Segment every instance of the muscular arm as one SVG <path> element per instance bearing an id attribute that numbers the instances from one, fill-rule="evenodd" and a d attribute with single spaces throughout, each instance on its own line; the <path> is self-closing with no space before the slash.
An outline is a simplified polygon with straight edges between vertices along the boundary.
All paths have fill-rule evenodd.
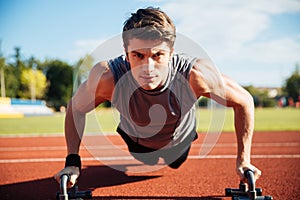
<path id="1" fill-rule="evenodd" d="M 106 100 L 110 100 L 113 87 L 113 80 L 112 75 L 109 70 L 107 63 L 103 62 L 96 65 L 91 71 L 88 80 L 83 83 L 68 104 L 67 112 L 65 119 L 65 137 L 67 145 L 68 154 L 79 154 L 79 148 L 85 125 L 85 118 L 86 114 L 92 110 L 100 104 Z"/>
<path id="2" fill-rule="evenodd" d="M 65 137 L 67 145 L 67 148 L 68 154 L 78 154 L 79 152 L 79 148 L 83 134 L 84 130 L 86 117 L 86 113 L 90 111 L 96 107 L 94 106 L 96 106 L 104 101 L 104 98 L 102 101 L 96 102 L 94 97 L 92 97 L 96 95 L 90 93 L 90 92 L 87 88 L 87 84 L 85 81 L 80 87 L 78 91 L 73 98 L 69 101 L 66 114 L 65 121 Z M 90 98 L 90 102 L 86 102 L 89 100 Z"/>
<path id="3" fill-rule="evenodd" d="M 254 126 L 254 104 L 252 96 L 244 89 L 235 82 L 227 77 L 223 76 L 222 77 L 224 84 L 225 98 L 215 95 L 213 92 L 204 94 L 204 96 L 210 97 L 222 104 L 229 107 L 232 107 L 234 111 L 234 122 L 235 130 L 237 138 L 238 145 L 237 154 L 237 165 L 247 165 L 251 163 L 250 160 L 252 139 Z"/>
<path id="4" fill-rule="evenodd" d="M 94 66 L 89 75 L 88 80 L 83 83 L 79 88 L 75 95 L 69 102 L 65 119 L 65 137 L 67 145 L 67 152 L 69 156 L 72 156 L 80 159 L 81 158 L 73 154 L 79 154 L 79 150 L 81 141 L 83 135 L 85 124 L 85 117 L 88 112 L 92 110 L 100 104 L 106 100 L 110 100 L 114 87 L 114 83 L 113 76 L 109 69 L 107 62 L 101 62 Z M 80 173 L 80 172 L 77 161 L 76 162 L 77 164 L 71 164 L 66 167 L 53 176 L 59 182 L 62 174 L 70 174 L 70 179 L 68 183 L 68 187 L 73 187 Z"/>
<path id="5" fill-rule="evenodd" d="M 243 178 L 243 172 L 244 168 L 250 168 L 255 171 L 257 179 L 260 176 L 261 172 L 252 165 L 250 160 L 252 139 L 254 126 L 254 105 L 252 96 L 244 89 L 234 81 L 226 76 L 222 75 L 213 67 L 212 63 L 206 60 L 198 60 L 192 70 L 190 78 L 190 83 L 197 97 L 204 96 L 211 98 L 223 105 L 228 107 L 232 107 L 234 111 L 234 123 L 237 139 L 238 146 L 237 153 L 237 159 L 236 161 L 238 174 Z"/>

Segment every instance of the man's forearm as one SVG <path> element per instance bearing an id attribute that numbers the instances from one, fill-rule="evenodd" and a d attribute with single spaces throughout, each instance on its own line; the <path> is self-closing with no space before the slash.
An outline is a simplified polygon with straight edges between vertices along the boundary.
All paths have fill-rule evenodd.
<path id="1" fill-rule="evenodd" d="M 85 123 L 85 114 L 74 110 L 72 105 L 72 101 L 70 101 L 68 105 L 65 121 L 65 137 L 67 145 L 68 153 L 69 154 L 78 154 L 81 141 L 83 134 Z"/>
<path id="2" fill-rule="evenodd" d="M 251 149 L 253 133 L 254 125 L 254 106 L 250 100 L 249 103 L 245 106 L 239 106 L 235 108 L 234 107 L 235 117 L 235 127 L 237 138 L 238 145 L 237 154 L 237 162 L 240 164 L 245 163 L 250 164 Z"/>

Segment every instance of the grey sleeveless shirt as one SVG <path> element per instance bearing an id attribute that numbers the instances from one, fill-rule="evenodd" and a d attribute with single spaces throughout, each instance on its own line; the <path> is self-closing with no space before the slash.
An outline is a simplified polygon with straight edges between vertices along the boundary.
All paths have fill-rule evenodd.
<path id="1" fill-rule="evenodd" d="M 175 146 L 183 141 L 187 139 L 193 140 L 196 135 L 195 103 L 196 99 L 189 84 L 189 77 L 190 71 L 196 59 L 183 54 L 174 54 L 168 65 L 169 71 L 167 80 L 163 87 L 158 90 L 150 91 L 142 89 L 133 77 L 130 70 L 130 63 L 126 61 L 125 56 L 121 56 L 108 61 L 110 69 L 114 76 L 115 86 L 111 103 L 120 113 L 120 123 L 118 127 L 129 136 L 132 140 L 141 145 L 154 149 L 169 148 Z"/>

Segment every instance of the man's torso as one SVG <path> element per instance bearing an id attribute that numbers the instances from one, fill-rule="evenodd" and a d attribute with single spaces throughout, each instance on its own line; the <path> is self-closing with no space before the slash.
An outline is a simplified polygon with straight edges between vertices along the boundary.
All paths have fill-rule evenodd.
<path id="1" fill-rule="evenodd" d="M 130 65 L 124 57 L 119 57 L 108 62 L 111 71 L 114 77 L 115 85 L 112 100 L 112 105 L 117 108 L 120 113 L 120 121 L 119 128 L 125 132 L 136 142 L 144 146 L 156 149 L 165 147 L 166 148 L 177 145 L 188 137 L 194 138 L 196 133 L 195 112 L 194 104 L 197 100 L 192 91 L 189 84 L 189 73 L 195 59 L 182 55 L 174 55 L 169 64 L 169 72 L 167 80 L 163 88 L 157 91 L 148 91 L 141 89 L 134 80 L 130 71 Z"/>

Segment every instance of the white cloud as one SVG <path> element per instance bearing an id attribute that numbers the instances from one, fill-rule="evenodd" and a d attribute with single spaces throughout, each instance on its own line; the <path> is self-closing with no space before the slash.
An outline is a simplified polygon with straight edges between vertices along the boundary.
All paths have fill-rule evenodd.
<path id="1" fill-rule="evenodd" d="M 218 56 L 224 56 L 224 49 L 226 49 L 226 53 L 230 55 L 232 51 L 234 52 L 238 51 L 242 44 L 252 40 L 269 26 L 270 20 L 268 16 L 258 11 L 254 11 L 253 9 L 248 9 L 246 3 L 240 3 L 241 1 L 219 1 L 217 2 L 208 0 L 198 1 L 188 0 L 183 3 L 168 3 L 162 8 L 176 21 L 178 32 L 185 34 L 192 38 L 197 42 L 208 47 Z"/>
<path id="2" fill-rule="evenodd" d="M 257 53 L 256 49 L 266 45 L 265 43 L 247 46 L 259 38 L 262 32 L 267 30 L 270 26 L 271 20 L 271 14 L 276 14 L 288 12 L 300 12 L 300 1 L 294 0 L 276 0 L 272 1 L 266 0 L 242 1 L 238 0 L 223 0 L 218 1 L 204 0 L 199 1 L 191 0 L 187 0 L 185 1 L 174 1 L 165 4 L 162 8 L 164 10 L 173 18 L 176 23 L 178 32 L 188 36 L 208 50 L 213 57 L 226 58 L 241 54 L 241 51 L 246 48 L 245 53 L 252 53 L 252 59 L 255 59 Z M 274 41 L 267 45 L 274 45 L 278 43 L 282 43 L 281 38 L 280 41 Z M 287 46 L 283 48 L 286 50 Z"/>
<path id="3" fill-rule="evenodd" d="M 74 45 L 73 51 L 72 49 L 68 54 L 70 55 L 67 57 L 71 57 L 73 61 L 74 60 L 78 60 L 86 55 L 90 53 L 98 46 L 103 43 L 106 39 L 101 38 L 99 39 L 83 39 L 75 41 L 73 45 Z"/>
<path id="4" fill-rule="evenodd" d="M 300 0 L 253 0 L 249 1 L 231 0 L 220 0 L 216 1 L 206 0 L 187 0 L 183 1 L 175 0 L 165 3 L 161 8 L 174 20 L 178 32 L 187 36 L 206 49 L 208 54 L 216 63 L 222 72 L 231 76 L 240 83 L 246 84 L 250 83 L 258 85 L 275 86 L 281 86 L 284 79 L 294 68 L 295 64 L 300 62 L 300 41 L 298 37 L 286 35 L 281 38 L 277 37 L 261 39 L 264 33 L 268 32 L 272 22 L 272 16 L 280 14 L 289 13 L 300 12 Z"/>
<path id="5" fill-rule="evenodd" d="M 71 60 L 80 60 L 78 59 L 85 57 L 83 56 L 89 55 L 93 57 L 96 62 L 110 59 L 120 55 L 124 53 L 122 39 L 120 34 L 111 37 L 95 39 L 86 39 L 78 40 L 74 42 L 74 49 L 69 52 L 67 57 Z"/>
<path id="6" fill-rule="evenodd" d="M 153 3 L 157 3 L 165 1 L 163 0 L 138 0 L 141 2 Z"/>
<path id="7" fill-rule="evenodd" d="M 111 59 L 120 55 L 124 53 L 122 39 L 120 34 L 114 36 L 109 38 L 91 39 L 86 39 L 78 40 L 74 42 L 74 48 L 73 50 L 69 52 L 67 57 L 71 60 L 79 60 L 80 58 L 84 58 L 87 54 L 93 57 L 95 62 Z"/>
<path id="8" fill-rule="evenodd" d="M 270 41 L 251 44 L 247 46 L 244 47 L 241 52 L 244 59 L 253 59 L 254 61 L 266 63 L 276 63 L 280 64 L 292 62 L 300 62 L 300 43 L 295 40 L 292 38 L 283 38 L 279 39 Z M 252 56 L 255 55 L 255 57 Z"/>
<path id="9" fill-rule="evenodd" d="M 159 1 L 161 9 L 167 13 L 175 22 L 178 32 L 190 38 L 207 50 L 208 55 L 212 57 L 222 69 L 226 71 L 237 70 L 248 73 L 251 82 L 250 74 L 248 72 L 252 70 L 252 66 L 247 65 L 249 61 L 257 67 L 264 67 L 278 69 L 282 66 L 289 66 L 293 69 L 296 62 L 300 62 L 300 38 L 287 36 L 280 38 L 264 38 L 262 41 L 261 37 L 270 28 L 272 20 L 272 16 L 277 14 L 300 12 L 300 1 L 296 0 L 253 0 L 249 1 L 231 0 L 220 0 L 216 1 L 208 0 L 193 0 L 177 1 L 168 0 L 164 1 Z M 85 39 L 74 42 L 74 49 L 70 52 L 68 57 L 72 57 L 72 61 L 78 59 L 85 55 L 94 51 L 101 43 L 105 42 L 107 38 L 102 38 L 98 39 Z M 94 52 L 104 57 L 108 57 L 107 53 L 99 50 Z M 107 43 L 110 49 L 112 43 Z M 237 67 L 244 66 L 244 69 Z M 279 71 L 273 73 L 280 74 Z"/>
<path id="10" fill-rule="evenodd" d="M 247 8 L 255 11 L 259 11 L 271 14 L 278 14 L 288 12 L 299 12 L 300 8 L 300 2 L 297 0 L 271 0 L 273 1 L 267 0 L 255 0 L 253 1 L 245 2 L 241 1 L 247 6 Z"/>

